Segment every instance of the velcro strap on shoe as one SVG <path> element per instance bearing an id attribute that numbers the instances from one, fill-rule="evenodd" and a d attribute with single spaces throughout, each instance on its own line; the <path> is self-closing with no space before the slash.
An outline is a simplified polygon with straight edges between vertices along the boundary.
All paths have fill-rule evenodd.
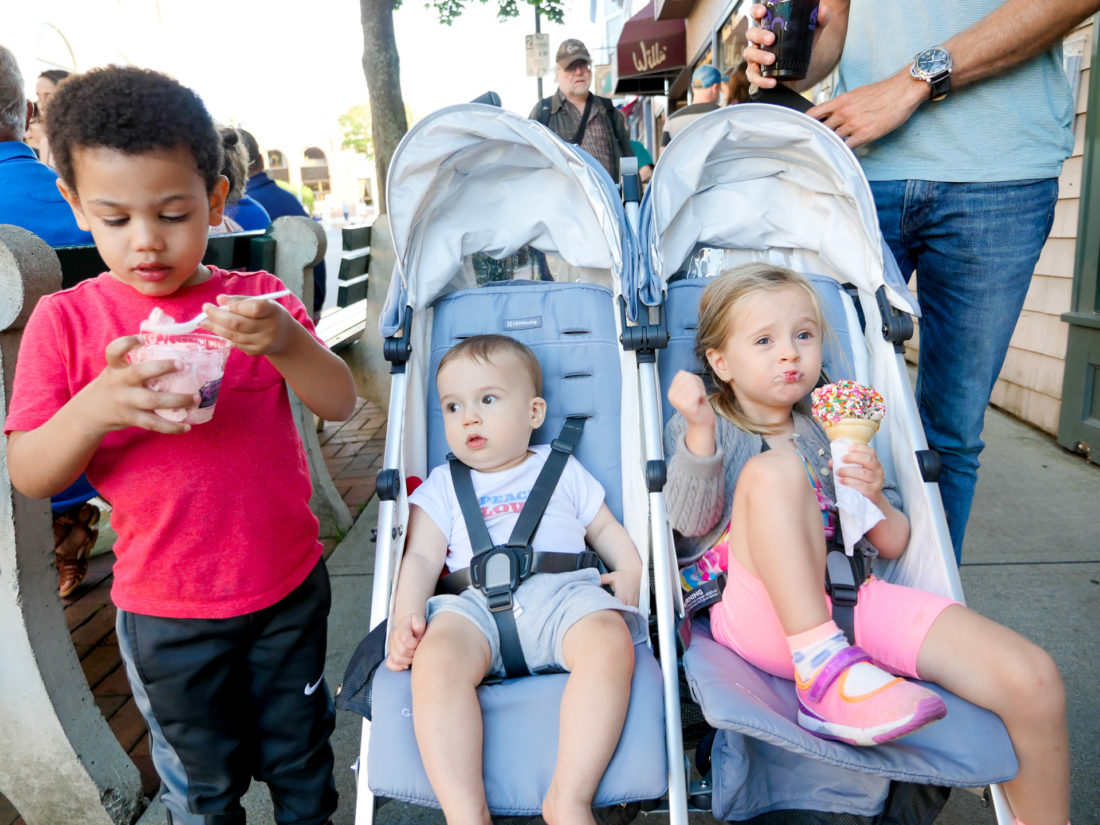
<path id="1" fill-rule="evenodd" d="M 816 702 L 821 700 L 828 689 L 840 676 L 844 672 L 856 663 L 873 661 L 870 655 L 861 648 L 855 645 L 850 646 L 832 656 L 815 676 L 807 694 L 810 700 Z"/>

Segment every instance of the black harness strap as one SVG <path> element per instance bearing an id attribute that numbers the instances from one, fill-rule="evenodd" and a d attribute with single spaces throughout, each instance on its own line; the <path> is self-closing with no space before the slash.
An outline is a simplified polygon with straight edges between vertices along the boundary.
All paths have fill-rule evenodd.
<path id="1" fill-rule="evenodd" d="M 483 592 L 498 628 L 502 661 L 508 678 L 526 675 L 530 672 L 524 658 L 515 623 L 513 595 L 520 583 L 534 572 L 534 554 L 531 548 L 531 542 L 561 475 L 582 434 L 585 417 L 570 417 L 565 419 L 559 436 L 551 444 L 551 451 L 535 482 L 506 544 L 494 546 L 480 509 L 468 467 L 452 455 L 448 456 L 452 480 L 474 552 L 469 569 L 470 581 Z M 580 569 L 582 558 L 570 560 L 576 569 Z"/>
<path id="2" fill-rule="evenodd" d="M 855 645 L 854 609 L 857 603 L 859 589 L 865 577 L 863 556 L 858 553 L 850 558 L 843 550 L 835 549 L 827 552 L 825 585 L 832 602 L 832 618 L 844 634 L 850 644 Z"/>
<path id="3" fill-rule="evenodd" d="M 582 417 L 569 417 L 564 420 L 558 437 L 551 442 L 551 451 L 527 499 L 508 540 L 508 545 L 528 547 L 537 531 L 548 504 L 569 458 L 575 450 L 583 432 L 586 419 Z"/>

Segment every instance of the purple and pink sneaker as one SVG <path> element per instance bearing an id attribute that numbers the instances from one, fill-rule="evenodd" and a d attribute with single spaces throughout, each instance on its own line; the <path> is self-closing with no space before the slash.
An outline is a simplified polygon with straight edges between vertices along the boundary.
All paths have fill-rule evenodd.
<path id="1" fill-rule="evenodd" d="M 946 715 L 946 705 L 935 692 L 889 673 L 874 665 L 870 656 L 859 647 L 849 646 L 837 652 L 818 668 L 808 682 L 796 681 L 799 704 L 798 721 L 800 726 L 819 737 L 838 740 L 854 745 L 869 746 L 891 741 L 920 729 Z"/>

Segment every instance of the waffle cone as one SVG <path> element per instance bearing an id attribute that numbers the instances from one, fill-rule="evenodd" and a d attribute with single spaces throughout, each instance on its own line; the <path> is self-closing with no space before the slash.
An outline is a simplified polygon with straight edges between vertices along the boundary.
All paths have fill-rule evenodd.
<path id="1" fill-rule="evenodd" d="M 841 438 L 849 438 L 859 443 L 868 444 L 879 429 L 879 422 L 871 419 L 864 419 L 846 418 L 834 423 L 824 424 L 824 431 L 831 442 Z"/>

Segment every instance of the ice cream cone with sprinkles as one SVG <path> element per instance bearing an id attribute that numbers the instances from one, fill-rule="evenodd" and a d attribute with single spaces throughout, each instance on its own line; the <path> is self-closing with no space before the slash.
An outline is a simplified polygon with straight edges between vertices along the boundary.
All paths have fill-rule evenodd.
<path id="1" fill-rule="evenodd" d="M 879 428 L 885 409 L 882 397 L 875 389 L 849 380 L 842 381 L 825 385 L 814 390 L 811 395 L 813 416 L 822 426 L 831 442 L 844 437 L 868 445 Z"/>

